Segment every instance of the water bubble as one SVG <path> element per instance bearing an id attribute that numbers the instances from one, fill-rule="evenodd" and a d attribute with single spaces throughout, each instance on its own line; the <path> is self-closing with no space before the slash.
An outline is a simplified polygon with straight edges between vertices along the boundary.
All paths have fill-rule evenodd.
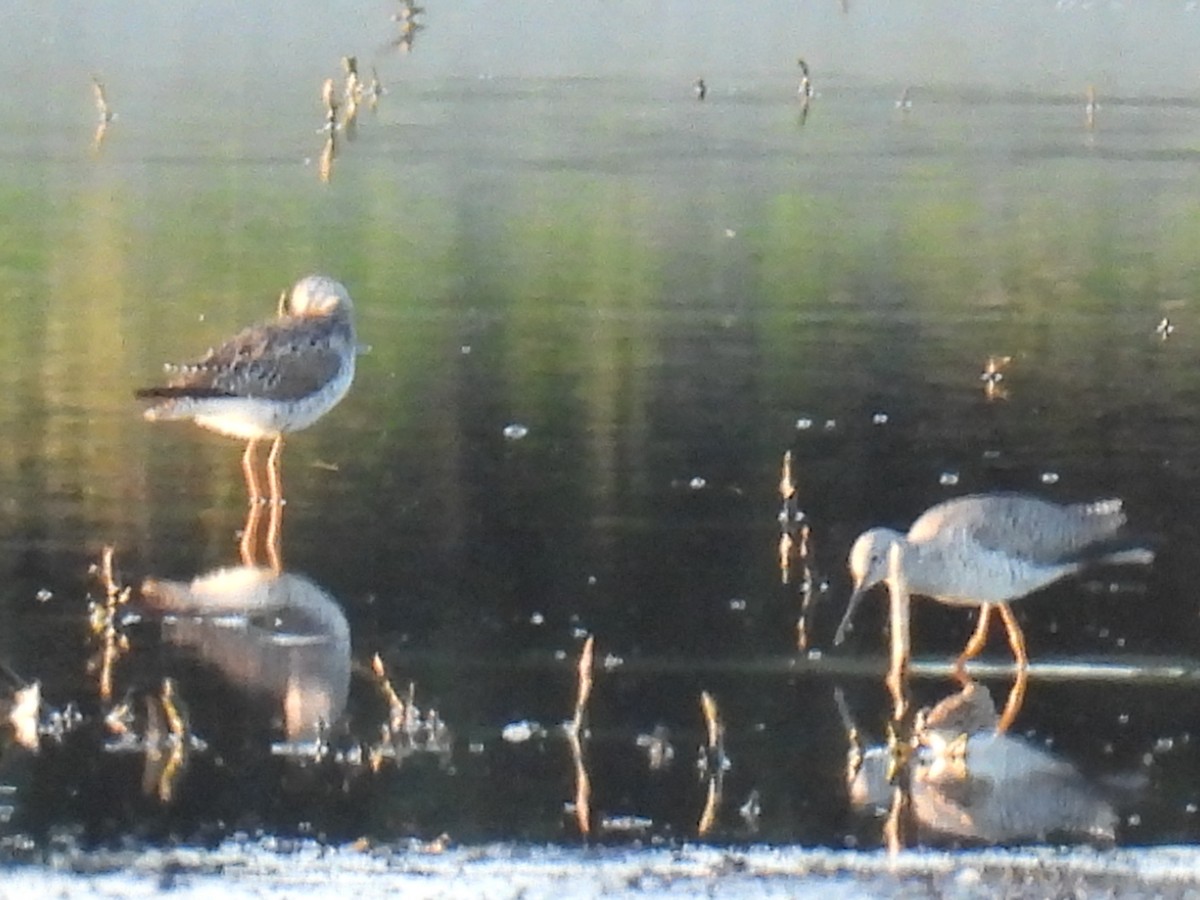
<path id="1" fill-rule="evenodd" d="M 1056 484 L 1060 478 L 1059 474 L 1051 471 L 1048 471 L 1041 474 L 1040 479 L 1043 484 L 1050 485 Z"/>
<path id="2" fill-rule="evenodd" d="M 942 486 L 953 486 L 959 484 L 959 476 L 958 472 L 948 471 L 940 473 L 939 482 Z"/>
<path id="3" fill-rule="evenodd" d="M 535 612 L 530 616 L 529 623 L 535 625 L 540 625 L 544 624 L 545 619 L 543 614 L 539 612 Z"/>
<path id="4" fill-rule="evenodd" d="M 514 423 L 506 426 L 503 430 L 503 435 L 506 439 L 514 441 L 522 439 L 527 436 L 529 430 L 527 426 L 518 423 Z"/>
<path id="5" fill-rule="evenodd" d="M 471 742 L 468 746 L 469 753 L 475 755 L 481 755 L 485 750 L 485 745 L 481 742 Z"/>
<path id="6" fill-rule="evenodd" d="M 1141 817 L 1138 813 L 1133 813 L 1128 816 L 1126 821 L 1129 826 L 1138 827 L 1141 823 Z"/>
<path id="7" fill-rule="evenodd" d="M 585 639 L 588 635 L 588 630 L 581 627 L 576 627 L 572 629 L 572 637 L 578 640 Z"/>
<path id="8" fill-rule="evenodd" d="M 728 605 L 730 610 L 735 611 L 745 611 L 747 607 L 747 604 L 745 600 L 740 598 L 734 598 L 730 600 Z"/>
<path id="9" fill-rule="evenodd" d="M 607 671 L 611 671 L 623 665 L 624 663 L 624 659 L 617 655 L 613 654 L 609 654 L 604 657 L 602 664 L 603 668 Z"/>
<path id="10" fill-rule="evenodd" d="M 824 428 L 826 431 L 830 431 L 834 430 L 837 426 L 836 419 L 827 419 L 824 423 Z"/>
<path id="11" fill-rule="evenodd" d="M 597 582 L 597 579 L 595 575 L 589 575 L 587 578 L 587 582 L 588 586 L 595 586 Z"/>
<path id="12" fill-rule="evenodd" d="M 463 355 L 468 355 L 472 352 L 472 348 L 470 344 L 465 344 L 460 347 L 460 353 Z"/>
<path id="13" fill-rule="evenodd" d="M 37 591 L 35 597 L 38 602 L 43 603 L 47 602 L 53 598 L 53 593 L 47 588 L 43 587 Z"/>
<path id="14" fill-rule="evenodd" d="M 688 483 L 689 488 L 693 490 L 701 490 L 707 486 L 707 480 L 700 476 L 694 476 Z"/>
<path id="15" fill-rule="evenodd" d="M 872 424 L 877 425 L 883 425 L 888 423 L 889 417 L 887 413 L 877 412 L 872 417 Z"/>
<path id="16" fill-rule="evenodd" d="M 567 659 L 567 654 L 565 650 L 559 649 L 554 652 L 553 656 L 556 661 L 563 661 Z"/>
<path id="17" fill-rule="evenodd" d="M 821 650 L 817 648 L 813 648 L 807 651 L 807 659 L 814 661 L 818 661 L 823 658 L 823 654 Z"/>
<path id="18" fill-rule="evenodd" d="M 795 427 L 798 430 L 807 430 L 811 428 L 813 424 L 812 418 L 802 417 L 796 420 Z"/>
<path id="19" fill-rule="evenodd" d="M 1118 723 L 1122 725 L 1128 725 L 1130 720 L 1130 715 L 1127 713 L 1120 713 L 1117 718 Z"/>
<path id="20" fill-rule="evenodd" d="M 1171 751 L 1174 747 L 1174 739 L 1170 737 L 1160 737 L 1155 743 L 1153 750 L 1154 753 L 1165 753 Z"/>
<path id="21" fill-rule="evenodd" d="M 724 232 L 725 236 L 731 239 L 736 236 L 736 231 L 730 228 L 726 228 Z"/>
<path id="22" fill-rule="evenodd" d="M 1190 802 L 1185 805 L 1185 811 L 1189 814 L 1195 814 L 1200 808 L 1195 802 Z"/>

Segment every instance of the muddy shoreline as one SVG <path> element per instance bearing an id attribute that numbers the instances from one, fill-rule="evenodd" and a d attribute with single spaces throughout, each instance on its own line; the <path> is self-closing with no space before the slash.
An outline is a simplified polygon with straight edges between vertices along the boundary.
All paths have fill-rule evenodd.
<path id="1" fill-rule="evenodd" d="M 1183 846 L 1135 850 L 1051 849 L 965 851 L 906 851 L 890 859 L 886 853 L 757 847 L 738 849 L 685 846 L 674 849 L 582 849 L 498 844 L 440 850 L 421 846 L 375 848 L 269 841 L 224 844 L 214 849 L 183 848 L 134 852 L 48 853 L 43 863 L 10 865 L 2 877 L 3 895 L 72 897 L 145 896 L 168 890 L 175 896 L 344 898 L 348 893 L 397 893 L 408 898 L 552 898 L 720 896 L 745 898 L 806 897 L 1180 897 L 1200 897 L 1200 851 Z"/>

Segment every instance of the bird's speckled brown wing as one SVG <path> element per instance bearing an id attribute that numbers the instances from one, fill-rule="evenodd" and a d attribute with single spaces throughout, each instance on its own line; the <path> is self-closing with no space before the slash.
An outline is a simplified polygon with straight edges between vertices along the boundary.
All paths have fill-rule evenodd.
<path id="1" fill-rule="evenodd" d="M 296 400 L 310 395 L 328 383 L 344 363 L 344 356 L 339 353 L 341 342 L 348 338 L 340 333 L 335 322 L 324 323 L 325 327 L 315 328 L 312 319 L 303 322 L 282 320 L 248 328 L 209 352 L 197 362 L 178 366 L 168 386 L 181 394 L 193 388 L 197 395 L 211 396 L 215 393 L 231 396 L 284 400 Z"/>
<path id="2" fill-rule="evenodd" d="M 908 534 L 911 542 L 968 540 L 987 550 L 996 550 L 1008 556 L 1040 564 L 1056 564 L 1079 553 L 1097 542 L 1112 538 L 1126 521 L 1119 500 L 1110 500 L 1065 506 L 1025 495 L 999 493 L 959 497 L 931 507 L 914 522 Z"/>

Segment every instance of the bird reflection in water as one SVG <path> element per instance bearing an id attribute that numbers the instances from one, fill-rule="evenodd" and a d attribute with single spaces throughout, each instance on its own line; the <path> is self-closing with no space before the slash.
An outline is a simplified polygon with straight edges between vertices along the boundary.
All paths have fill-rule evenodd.
<path id="1" fill-rule="evenodd" d="M 142 585 L 141 596 L 148 608 L 163 616 L 163 639 L 170 644 L 190 649 L 203 662 L 216 668 L 229 682 L 254 697 L 265 697 L 273 711 L 273 723 L 285 739 L 281 751 L 317 755 L 314 746 L 326 738 L 329 729 L 341 719 L 348 698 L 351 672 L 350 628 L 339 604 L 329 594 L 305 577 L 264 567 L 245 565 L 216 570 L 186 582 L 147 579 Z"/>
<path id="2" fill-rule="evenodd" d="M 852 807 L 887 817 L 893 832 L 888 836 L 889 850 L 918 843 L 957 841 L 994 845 L 1055 838 L 1112 843 L 1118 821 L 1117 804 L 1135 799 L 1141 786 L 1137 778 L 1114 778 L 1110 782 L 1088 779 L 1069 761 L 1026 739 L 997 730 L 999 718 L 988 690 L 973 682 L 916 716 L 911 747 L 903 773 L 890 772 L 897 753 L 886 745 L 864 748 L 840 691 L 836 697 L 850 744 L 846 781 Z"/>

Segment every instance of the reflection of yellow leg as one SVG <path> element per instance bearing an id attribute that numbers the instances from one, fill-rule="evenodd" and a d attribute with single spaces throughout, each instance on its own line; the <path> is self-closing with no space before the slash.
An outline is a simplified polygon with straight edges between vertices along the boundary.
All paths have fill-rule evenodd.
<path id="1" fill-rule="evenodd" d="M 955 675 L 961 682 L 966 678 L 965 671 L 966 662 L 979 654 L 986 644 L 987 635 L 993 604 L 985 603 L 980 606 L 979 618 L 975 630 L 960 655 L 955 661 L 954 666 Z M 1002 603 L 1001 608 L 1005 608 Z"/>
<path id="2" fill-rule="evenodd" d="M 1008 634 L 1009 645 L 1014 655 L 1016 666 L 1019 672 L 1028 668 L 1028 658 L 1023 633 L 1009 605 L 1005 603 L 1000 603 L 998 608 Z"/>
<path id="3" fill-rule="evenodd" d="M 996 733 L 1003 733 L 1007 731 L 1017 716 L 1023 704 L 1028 678 L 1028 670 L 1026 666 L 1019 666 L 1017 669 L 1016 678 L 996 727 Z"/>
<path id="4" fill-rule="evenodd" d="M 239 552 L 243 566 L 255 566 L 255 559 L 254 546 L 257 540 L 257 534 L 260 524 L 262 505 L 256 501 L 252 501 L 248 508 L 247 516 L 239 545 Z"/>
<path id="5" fill-rule="evenodd" d="M 242 466 L 247 488 L 249 504 L 258 504 L 263 497 L 255 473 L 257 438 L 253 438 L 248 441 L 242 460 Z"/>
<path id="6" fill-rule="evenodd" d="M 268 565 L 277 574 L 282 571 L 281 556 L 281 535 L 283 508 L 282 500 L 273 500 L 270 505 L 270 509 L 265 547 Z"/>
<path id="7" fill-rule="evenodd" d="M 283 503 L 281 479 L 280 458 L 283 440 L 282 434 L 276 436 L 268 456 L 267 469 L 270 500 L 273 503 Z"/>

